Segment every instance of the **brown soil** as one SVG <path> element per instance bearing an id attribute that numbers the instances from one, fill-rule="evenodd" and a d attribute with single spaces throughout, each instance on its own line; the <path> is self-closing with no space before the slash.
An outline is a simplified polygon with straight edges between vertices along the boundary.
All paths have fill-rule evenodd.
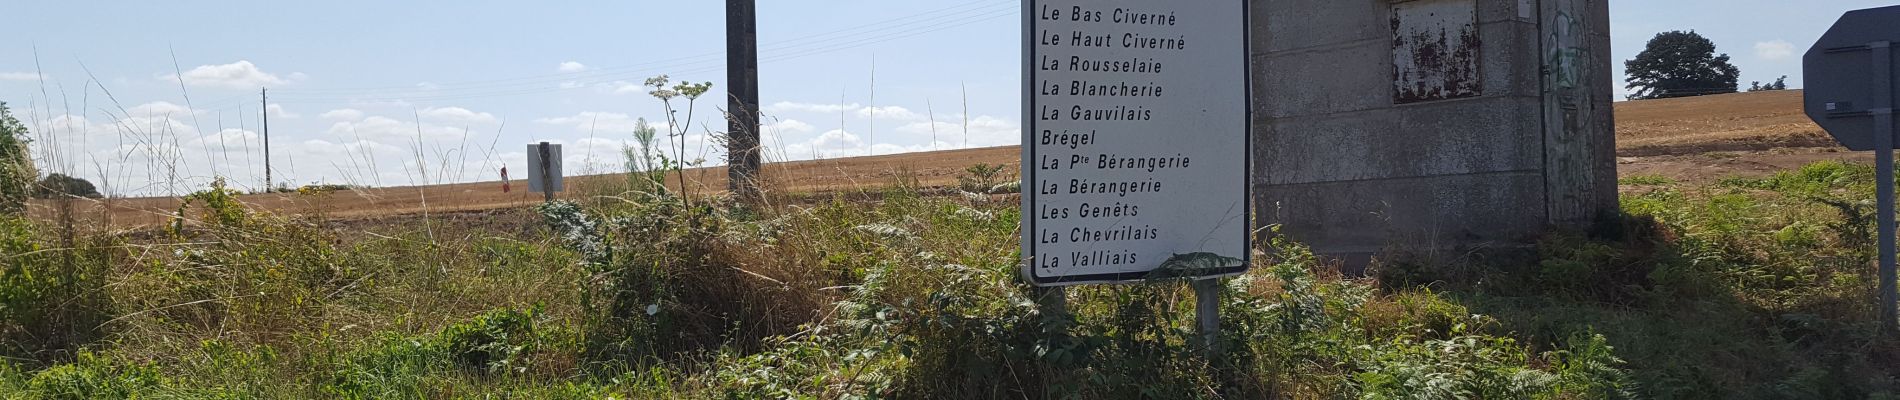
<path id="1" fill-rule="evenodd" d="M 1724 151 L 1761 151 L 1786 148 L 1835 147 L 1834 140 L 1803 114 L 1801 90 L 1729 94 L 1676 99 L 1637 101 L 1619 103 L 1615 106 L 1619 156 L 1630 157 L 1691 154 Z"/>
<path id="2" fill-rule="evenodd" d="M 1695 97 L 1689 98 L 1621 102 L 1616 105 L 1619 174 L 1623 176 L 1660 176 L 1684 182 L 1707 182 L 1729 177 L 1758 177 L 1824 160 L 1871 162 L 1872 153 L 1855 153 L 1838 146 L 1830 136 L 1805 116 L 1802 109 L 1802 91 L 1790 90 Z"/>
<path id="3" fill-rule="evenodd" d="M 1617 103 L 1616 110 L 1620 176 L 1653 175 L 1691 183 L 1733 176 L 1760 176 L 1822 160 L 1866 161 L 1872 155 L 1846 152 L 1801 113 L 1801 91 L 1780 91 Z M 1017 147 L 990 148 L 767 164 L 764 185 L 768 191 L 781 194 L 858 192 L 900 184 L 927 188 L 953 186 L 966 167 L 979 163 L 1018 165 Z M 525 181 L 515 181 L 513 193 L 502 193 L 500 182 L 381 188 L 319 195 L 279 194 L 246 195 L 241 199 L 254 207 L 284 214 L 327 217 L 333 219 L 370 219 L 427 212 L 461 214 L 478 211 L 524 207 L 541 201 L 539 194 L 527 193 Z M 174 198 L 133 198 L 76 203 L 76 216 L 122 228 L 150 227 L 166 223 L 180 202 Z M 572 177 L 563 199 L 617 193 L 623 175 Z M 720 192 L 726 185 L 724 167 L 686 170 L 687 187 L 698 194 Z M 53 216 L 52 202 L 34 202 L 32 214 L 39 219 Z M 669 184 L 677 189 L 680 180 L 669 176 Z"/>

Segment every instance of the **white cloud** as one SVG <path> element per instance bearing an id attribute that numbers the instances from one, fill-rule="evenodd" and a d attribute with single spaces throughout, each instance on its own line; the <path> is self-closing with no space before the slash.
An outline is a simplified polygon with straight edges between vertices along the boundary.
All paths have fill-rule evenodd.
<path id="1" fill-rule="evenodd" d="M 779 151 L 768 151 L 768 156 L 777 157 L 781 156 L 787 159 L 773 161 L 785 161 L 807 159 L 819 159 L 860 156 L 867 155 L 868 150 L 864 141 L 857 135 L 844 130 L 830 130 L 806 141 L 781 145 Z"/>
<path id="2" fill-rule="evenodd" d="M 52 141 L 43 144 L 61 153 L 83 150 L 93 150 L 99 145 L 110 143 L 119 143 L 121 139 L 128 141 L 157 142 L 171 142 L 175 137 L 181 144 L 199 135 L 197 129 L 179 119 L 184 116 L 168 114 L 163 109 L 171 108 L 175 112 L 184 108 L 162 102 L 141 105 L 141 110 L 121 119 L 94 121 L 80 115 L 64 114 L 45 119 L 36 124 L 44 131 L 34 131 L 36 135 L 43 135 Z"/>
<path id="3" fill-rule="evenodd" d="M 421 117 L 434 121 L 467 125 L 478 124 L 495 124 L 500 120 L 490 113 L 473 111 L 459 107 L 444 107 L 440 108 L 433 107 L 423 109 L 418 112 Z"/>
<path id="4" fill-rule="evenodd" d="M 156 101 L 135 106 L 127 111 L 131 117 L 153 117 L 174 116 L 187 117 L 192 113 L 191 109 L 185 106 L 163 101 Z"/>
<path id="5" fill-rule="evenodd" d="M 916 113 L 903 107 L 893 106 L 875 106 L 857 109 L 857 113 L 860 117 L 881 119 L 906 121 L 911 120 L 921 120 L 926 119 L 924 115 Z"/>
<path id="6" fill-rule="evenodd" d="M 833 114 L 845 111 L 852 111 L 860 109 L 864 107 L 856 103 L 846 104 L 826 104 L 804 103 L 781 101 L 766 107 L 765 110 L 771 113 L 804 112 L 811 113 L 824 113 Z"/>
<path id="7" fill-rule="evenodd" d="M 63 114 L 48 120 L 50 132 L 56 135 L 63 136 L 75 134 L 91 134 L 96 126 L 86 118 L 81 116 L 70 114 Z"/>
<path id="8" fill-rule="evenodd" d="M 956 144 L 952 148 L 961 147 L 966 140 L 970 143 L 970 147 L 984 147 L 1017 144 L 1020 140 L 1020 129 L 1017 124 L 1008 120 L 986 115 L 981 115 L 970 119 L 967 134 L 961 119 L 950 121 L 935 121 L 935 141 Z M 931 122 L 916 122 L 900 126 L 897 131 L 908 136 L 929 137 L 933 134 Z M 959 114 L 948 118 L 960 118 Z"/>
<path id="9" fill-rule="evenodd" d="M 617 81 L 604 86 L 613 94 L 619 95 L 626 94 L 644 94 L 650 92 L 649 88 L 643 85 L 625 81 Z"/>
<path id="10" fill-rule="evenodd" d="M 354 99 L 349 102 L 350 106 L 361 108 L 387 108 L 402 109 L 406 110 L 415 108 L 415 104 L 408 101 L 399 99 L 391 100 L 366 100 Z"/>
<path id="11" fill-rule="evenodd" d="M 267 111 L 274 116 L 286 119 L 290 119 L 301 118 L 300 114 L 287 112 L 280 104 L 271 104 L 267 106 Z"/>
<path id="12" fill-rule="evenodd" d="M 792 119 L 785 119 L 763 125 L 762 131 L 773 134 L 794 134 L 809 133 L 814 131 L 815 127 L 807 123 Z"/>
<path id="13" fill-rule="evenodd" d="M 1774 41 L 1757 42 L 1754 46 L 1757 57 L 1765 60 L 1776 61 L 1788 59 L 1793 57 L 1795 53 L 1795 46 L 1790 42 L 1783 40 L 1772 40 Z"/>
<path id="14" fill-rule="evenodd" d="M 400 157 L 409 156 L 408 151 L 399 147 L 368 140 L 363 140 L 344 142 L 333 142 L 317 139 L 304 141 L 301 145 L 302 150 L 324 158 L 347 157 L 353 155 L 359 158 L 365 155 L 384 157 Z"/>
<path id="15" fill-rule="evenodd" d="M 630 132 L 635 128 L 636 122 L 635 118 L 626 114 L 603 112 L 582 112 L 572 116 L 563 117 L 541 118 L 534 121 L 538 123 L 550 125 L 571 126 L 578 132 L 599 134 L 604 133 L 617 135 Z"/>
<path id="16" fill-rule="evenodd" d="M 49 170 L 75 174 L 102 184 L 102 189 L 121 195 L 176 195 L 200 189 L 213 177 L 225 177 L 237 188 L 249 190 L 262 184 L 261 136 L 255 127 L 198 130 L 191 125 L 190 110 L 178 103 L 154 102 L 128 108 L 123 115 L 111 115 L 111 119 L 91 119 L 76 115 L 32 116 L 48 137 L 35 148 L 56 152 L 59 158 L 42 164 Z M 465 134 L 463 128 L 423 118 L 419 127 L 406 111 L 395 118 L 378 116 L 356 109 L 342 108 L 325 112 L 322 121 L 308 137 L 291 132 L 283 137 L 275 135 L 275 181 L 295 183 L 328 182 L 380 185 L 466 181 L 493 179 L 499 158 L 462 143 L 488 143 L 487 134 L 475 130 Z M 618 152 L 595 154 L 603 162 L 619 163 Z M 201 123 L 215 123 L 201 110 L 196 110 Z M 414 166 L 419 158 L 426 169 Z"/>
<path id="17" fill-rule="evenodd" d="M 1019 126 L 1013 121 L 986 115 L 980 115 L 970 121 L 968 139 L 972 147 L 984 147 L 1019 144 L 1021 140 L 1021 131 Z"/>
<path id="18" fill-rule="evenodd" d="M 206 148 L 214 152 L 244 152 L 250 150 L 250 146 L 261 146 L 262 140 L 259 134 L 252 131 L 232 128 L 198 138 L 186 144 L 199 148 Z"/>
<path id="19" fill-rule="evenodd" d="M 419 126 L 413 122 L 404 121 L 382 116 L 371 116 L 359 121 L 336 122 L 325 132 L 330 137 L 351 140 L 372 140 L 398 143 L 413 144 L 421 135 L 421 141 L 460 141 L 464 136 L 474 134 L 458 126 L 445 126 L 430 124 L 423 124 Z"/>
<path id="20" fill-rule="evenodd" d="M 406 168 L 413 160 L 414 154 L 408 149 L 371 140 L 355 140 L 336 142 L 314 139 L 305 141 L 293 147 L 289 153 L 318 160 L 315 165 L 305 165 L 307 169 L 329 171 L 324 177 L 324 181 L 334 180 L 351 184 L 380 186 L 391 183 L 414 182 L 414 177 L 408 176 L 412 168 Z"/>
<path id="21" fill-rule="evenodd" d="M 292 81 L 264 71 L 245 59 L 233 63 L 217 65 L 205 65 L 194 68 L 179 75 L 175 74 L 162 76 L 167 80 L 174 81 L 182 80 L 186 85 L 241 89 L 252 89 L 267 86 L 285 85 Z M 294 79 L 301 79 L 305 76 L 299 73 L 290 75 Z"/>
<path id="22" fill-rule="evenodd" d="M 1020 126 L 1012 120 L 985 115 L 969 117 L 967 130 L 961 113 L 940 116 L 943 120 L 933 122 L 921 118 L 914 122 L 894 124 L 895 128 L 882 128 L 876 136 L 864 135 L 857 131 L 831 130 L 817 135 L 803 134 L 797 130 L 810 126 L 798 121 L 783 121 L 767 125 L 767 144 L 773 148 L 768 154 L 775 161 L 784 161 L 877 155 L 1010 145 L 1020 143 Z M 887 111 L 894 117 L 903 115 L 898 107 L 880 107 L 879 119 L 884 119 Z M 783 134 L 772 129 L 776 127 L 784 127 Z M 936 129 L 933 137 L 932 126 Z"/>
<path id="23" fill-rule="evenodd" d="M 561 63 L 558 67 L 559 72 L 570 73 L 586 71 L 588 67 L 581 63 L 573 61 L 567 61 Z"/>
<path id="24" fill-rule="evenodd" d="M 348 108 L 332 110 L 321 114 L 318 116 L 326 119 L 349 120 L 361 120 L 365 115 L 364 111 Z"/>
<path id="25" fill-rule="evenodd" d="M 31 153 L 43 167 L 56 164 L 52 161 L 43 159 L 47 152 L 63 155 L 78 152 L 90 152 L 97 145 L 106 143 L 105 139 L 117 144 L 118 140 L 111 140 L 118 130 L 111 124 L 93 122 L 84 117 L 71 114 L 62 114 L 48 118 L 42 118 L 36 113 L 26 111 L 27 115 L 19 117 L 23 119 L 35 120 L 33 134 L 36 140 Z"/>
<path id="26" fill-rule="evenodd" d="M 626 159 L 623 151 L 630 148 L 638 150 L 638 145 L 631 140 L 620 140 L 604 138 L 582 138 L 571 144 L 563 146 L 565 168 L 585 174 L 590 174 L 608 172 L 624 172 Z"/>
<path id="27" fill-rule="evenodd" d="M 858 149 L 863 147 L 863 141 L 856 135 L 843 130 L 832 130 L 822 134 L 811 142 L 814 147 L 821 150 L 835 150 Z"/>
<path id="28" fill-rule="evenodd" d="M 18 72 L 0 72 L 0 81 L 35 81 L 43 79 L 50 79 L 50 77 L 46 75 L 36 73 Z"/>

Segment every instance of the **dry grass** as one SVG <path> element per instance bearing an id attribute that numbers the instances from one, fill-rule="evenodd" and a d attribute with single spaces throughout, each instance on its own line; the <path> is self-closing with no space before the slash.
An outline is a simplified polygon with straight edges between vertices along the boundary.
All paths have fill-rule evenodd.
<path id="1" fill-rule="evenodd" d="M 503 193 L 500 181 L 408 187 L 389 187 L 335 192 L 321 197 L 290 193 L 242 195 L 241 200 L 256 209 L 286 215 L 304 215 L 346 219 L 360 219 L 422 213 L 425 209 L 430 212 L 463 212 L 525 207 L 542 202 L 541 194 L 527 192 L 525 180 L 517 180 L 511 193 Z M 769 189 L 781 194 L 862 192 L 882 187 L 899 178 L 913 178 L 925 187 L 954 187 L 962 170 L 975 163 L 1013 164 L 1018 156 L 1014 148 L 989 148 L 766 164 L 762 178 Z M 154 197 L 104 200 L 79 200 L 76 213 L 84 224 L 110 221 L 111 226 L 130 229 L 147 228 L 165 224 L 180 203 L 178 198 Z M 624 185 L 625 175 L 613 174 L 569 178 L 570 191 L 557 197 L 568 198 L 611 192 Z M 727 186 L 725 167 L 689 169 L 684 174 L 695 193 L 718 193 Z M 53 202 L 33 201 L 29 215 L 36 219 L 50 219 L 53 214 Z M 680 188 L 678 175 L 668 175 L 668 187 Z"/>

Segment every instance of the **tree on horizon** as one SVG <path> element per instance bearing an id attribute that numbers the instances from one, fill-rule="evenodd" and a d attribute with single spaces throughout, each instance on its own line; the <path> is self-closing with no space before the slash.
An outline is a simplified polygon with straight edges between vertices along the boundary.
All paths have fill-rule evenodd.
<path id="1" fill-rule="evenodd" d="M 103 197 L 94 184 L 84 179 L 70 176 L 59 173 L 53 173 L 40 180 L 35 189 L 34 197 L 42 199 L 54 199 L 69 196 L 88 198 L 99 198 Z"/>
<path id="2" fill-rule="evenodd" d="M 1693 31 L 1671 31 L 1658 34 L 1649 41 L 1644 51 L 1626 63 L 1628 88 L 1633 92 L 1627 97 L 1632 100 L 1668 98 L 1734 93 L 1738 91 L 1739 69 L 1731 63 L 1729 55 L 1716 53 L 1716 43 Z"/>

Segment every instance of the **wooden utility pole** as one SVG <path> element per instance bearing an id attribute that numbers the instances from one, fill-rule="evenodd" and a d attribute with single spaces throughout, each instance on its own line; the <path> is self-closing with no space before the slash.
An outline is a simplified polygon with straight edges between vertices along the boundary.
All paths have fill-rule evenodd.
<path id="1" fill-rule="evenodd" d="M 756 28 L 756 0 L 727 0 L 726 7 L 727 17 L 726 23 L 729 93 L 728 189 L 740 198 L 753 199 L 759 194 L 758 179 L 761 164 L 760 153 L 761 141 L 759 116 L 758 73 Z"/>
<path id="2" fill-rule="evenodd" d="M 261 97 L 262 123 L 263 151 L 265 163 L 264 169 L 265 173 L 265 192 L 269 193 L 273 191 L 272 171 L 270 157 L 270 148 L 268 98 L 268 88 L 262 88 L 260 92 Z"/>

